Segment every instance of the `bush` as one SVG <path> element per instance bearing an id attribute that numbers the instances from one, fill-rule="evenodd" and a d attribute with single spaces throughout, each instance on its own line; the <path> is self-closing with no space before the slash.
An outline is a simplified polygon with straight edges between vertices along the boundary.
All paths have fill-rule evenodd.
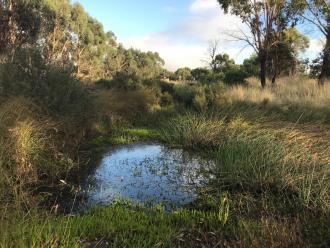
<path id="1" fill-rule="evenodd" d="M 211 71 L 208 71 L 208 73 L 199 77 L 197 81 L 203 84 L 209 84 L 218 83 L 223 81 L 225 77 L 224 73 L 220 72 L 216 73 Z"/>
<path id="2" fill-rule="evenodd" d="M 154 91 L 149 89 L 128 90 L 118 89 L 114 89 L 110 90 L 101 90 L 97 92 L 95 106 L 97 106 L 98 115 L 106 116 L 110 116 L 113 118 L 118 118 L 130 121 L 140 117 L 151 110 L 156 105 L 158 105 L 158 100 Z"/>
<path id="3" fill-rule="evenodd" d="M 193 107 L 197 110 L 203 110 L 208 107 L 207 106 L 208 102 L 206 97 L 204 88 L 198 88 L 198 89 L 195 96 L 193 100 Z"/>
<path id="4" fill-rule="evenodd" d="M 207 85 L 205 88 L 205 94 L 208 106 L 211 107 L 216 107 L 221 103 L 221 99 L 225 91 L 225 87 L 223 83 L 214 83 L 216 84 Z"/>
<path id="5" fill-rule="evenodd" d="M 247 77 L 248 79 L 248 74 L 242 70 L 238 69 L 232 69 L 228 71 L 225 74 L 224 78 L 224 82 L 229 85 L 245 84 L 246 82 Z"/>
<path id="6" fill-rule="evenodd" d="M 170 93 L 166 92 L 165 92 L 161 95 L 160 99 L 160 103 L 162 107 L 163 106 L 173 105 L 174 101 L 172 95 Z"/>
<path id="7" fill-rule="evenodd" d="M 112 80 L 100 80 L 97 84 L 104 86 L 109 89 L 115 88 L 119 89 L 132 90 L 140 89 L 143 85 L 143 79 L 138 76 L 134 73 L 118 72 L 117 72 L 113 78 Z"/>
<path id="8" fill-rule="evenodd" d="M 196 95 L 197 91 L 195 86 L 192 86 L 188 84 L 179 84 L 174 86 L 174 97 L 177 101 L 186 105 L 187 106 L 191 106 L 193 105 L 193 101 Z"/>
<path id="9" fill-rule="evenodd" d="M 74 78 L 70 71 L 50 65 L 46 65 L 41 56 L 37 51 L 29 50 L 22 50 L 17 52 L 17 54 L 14 58 L 13 62 L 0 65 L 0 83 L 1 95 L 6 96 L 10 95 L 21 96 L 31 98 L 50 114 L 54 114 L 58 116 L 64 116 L 73 121 L 76 121 L 81 123 L 85 122 L 88 117 L 90 106 L 90 99 L 86 87 L 79 81 Z"/>

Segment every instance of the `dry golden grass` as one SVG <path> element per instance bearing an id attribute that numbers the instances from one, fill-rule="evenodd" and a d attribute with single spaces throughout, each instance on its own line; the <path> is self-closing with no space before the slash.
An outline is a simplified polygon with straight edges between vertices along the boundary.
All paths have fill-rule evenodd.
<path id="1" fill-rule="evenodd" d="M 254 78 L 248 79 L 248 87 L 242 86 L 235 86 L 227 90 L 224 95 L 228 102 L 232 103 L 237 101 L 251 103 L 269 103 L 275 105 L 296 104 L 309 105 L 315 107 L 330 107 L 330 83 L 326 83 L 324 87 L 318 87 L 316 80 L 308 79 L 284 77 L 279 79 L 276 86 L 271 86 L 268 82 L 268 86 L 264 89 L 261 88 L 258 79 Z"/>
<path id="2" fill-rule="evenodd" d="M 67 176 L 67 174 L 75 165 L 69 154 L 69 148 L 63 146 L 65 143 L 60 134 L 64 130 L 58 131 L 61 126 L 55 125 L 52 120 L 39 110 L 32 100 L 20 97 L 7 98 L 0 106 L 0 197 L 4 202 L 17 203 L 17 206 L 34 204 L 34 199 L 31 195 L 31 191 L 35 190 L 37 184 L 41 185 L 44 183 L 51 184 Z"/>

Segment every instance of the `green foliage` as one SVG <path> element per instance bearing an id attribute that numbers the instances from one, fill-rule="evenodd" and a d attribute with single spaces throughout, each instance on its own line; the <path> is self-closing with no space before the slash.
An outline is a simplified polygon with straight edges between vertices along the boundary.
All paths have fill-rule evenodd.
<path id="1" fill-rule="evenodd" d="M 41 26 L 41 16 L 36 13 L 41 10 L 41 6 L 40 2 L 32 0 L 18 0 L 14 3 L 11 1 L 0 1 L 0 21 L 1 25 L 0 30 L 0 55 L 8 53 L 12 54 L 14 50 L 20 47 L 26 43 L 31 43 L 35 42 L 38 36 Z"/>
<path id="2" fill-rule="evenodd" d="M 185 107 L 192 108 L 196 110 L 204 110 L 210 107 L 216 106 L 224 90 L 224 85 L 221 83 L 214 83 L 210 84 L 183 84 L 175 85 L 173 94 L 174 98 L 178 103 L 182 103 Z"/>
<path id="3" fill-rule="evenodd" d="M 229 55 L 225 53 L 224 54 L 220 54 L 216 55 L 214 60 L 213 63 L 213 71 L 216 72 L 220 73 L 218 72 L 226 73 L 227 71 L 232 69 L 235 68 L 235 61 L 232 59 L 230 59 Z"/>
<path id="4" fill-rule="evenodd" d="M 110 89 L 113 88 L 129 90 L 133 90 L 136 89 L 141 88 L 143 83 L 143 79 L 135 74 L 129 74 L 125 72 L 119 72 L 115 74 L 113 79 L 109 81 L 101 81 L 106 87 Z"/>
<path id="5" fill-rule="evenodd" d="M 258 77 L 260 74 L 260 63 L 258 55 L 254 54 L 249 58 L 244 60 L 242 67 L 243 70 L 247 73 L 249 77 Z"/>
<path id="6" fill-rule="evenodd" d="M 187 106 L 192 106 L 194 98 L 195 98 L 197 91 L 197 86 L 193 85 L 185 84 L 179 84 L 174 86 L 174 98 L 178 101 L 186 105 Z"/>
<path id="7" fill-rule="evenodd" d="M 0 64 L 0 87 L 2 90 L 2 95 L 19 95 L 33 98 L 37 102 L 45 109 L 51 113 L 57 115 L 62 115 L 77 121 L 85 121 L 85 118 L 88 116 L 90 107 L 90 101 L 84 85 L 79 81 L 74 78 L 70 72 L 50 65 L 46 65 L 38 51 L 32 50 L 23 50 L 16 52 L 13 62 L 2 64 Z"/>
<path id="8" fill-rule="evenodd" d="M 294 75 L 299 72 L 299 67 L 302 63 L 299 58 L 300 54 L 306 51 L 309 46 L 309 39 L 298 31 L 296 28 L 289 28 L 284 30 L 282 34 L 282 40 L 272 47 L 270 51 L 268 65 L 268 72 L 271 77 L 274 73 L 275 68 L 278 75 Z M 303 74 L 306 69 L 302 68 L 303 70 L 299 73 Z"/>
<path id="9" fill-rule="evenodd" d="M 172 75 L 171 79 L 174 80 L 187 81 L 192 80 L 192 72 L 190 68 L 186 67 L 185 68 L 181 68 L 177 69 L 173 75 Z"/>
<path id="10" fill-rule="evenodd" d="M 313 59 L 310 64 L 310 69 L 309 76 L 312 78 L 318 78 L 320 76 L 322 68 L 323 60 L 323 58 L 322 54 L 320 54 L 316 57 L 318 58 Z M 330 70 L 328 76 L 330 77 Z"/>
<path id="11" fill-rule="evenodd" d="M 141 117 L 151 111 L 158 104 L 158 100 L 155 93 L 153 89 L 133 89 L 129 90 L 121 89 L 114 89 L 110 90 L 101 90 L 96 93 L 96 98 L 95 105 L 99 107 L 99 112 L 110 116 L 114 119 L 118 118 L 123 120 L 130 121 L 137 119 Z"/>
<path id="12" fill-rule="evenodd" d="M 205 80 L 201 80 L 205 77 L 207 77 L 210 72 L 208 69 L 204 68 L 195 68 L 197 69 L 193 69 L 191 72 L 192 77 L 197 81 L 203 81 Z"/>
<path id="13" fill-rule="evenodd" d="M 197 80 L 201 83 L 204 84 L 212 84 L 222 82 L 224 79 L 225 74 L 221 72 L 217 73 L 219 72 L 208 71 L 208 74 L 200 76 Z"/>
<path id="14" fill-rule="evenodd" d="M 247 79 L 249 75 L 243 70 L 239 68 L 235 69 L 233 69 L 229 70 L 225 73 L 224 82 L 229 85 L 245 84 Z"/>

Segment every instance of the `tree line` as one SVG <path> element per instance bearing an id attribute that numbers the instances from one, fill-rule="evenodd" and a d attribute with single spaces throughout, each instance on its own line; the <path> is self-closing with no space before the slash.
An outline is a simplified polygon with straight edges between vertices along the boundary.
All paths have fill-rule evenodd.
<path id="1" fill-rule="evenodd" d="M 33 70 L 32 66 L 51 66 L 69 72 L 77 78 L 87 81 L 93 81 L 101 79 L 114 81 L 118 83 L 141 79 L 145 80 L 165 77 L 175 80 L 188 80 L 195 79 L 202 82 L 229 81 L 241 81 L 247 76 L 259 76 L 262 87 L 266 87 L 266 79 L 269 78 L 274 85 L 278 77 L 284 74 L 293 75 L 298 71 L 303 69 L 305 62 L 299 60 L 299 54 L 309 46 L 309 40 L 295 28 L 299 22 L 309 23 L 318 30 L 325 38 L 326 43 L 321 56 L 315 62 L 311 69 L 313 75 L 317 77 L 321 86 L 330 75 L 330 21 L 329 0 L 218 0 L 220 6 L 224 11 L 240 17 L 247 27 L 247 31 L 231 34 L 235 38 L 245 42 L 254 49 L 255 55 L 244 61 L 243 65 L 237 65 L 228 55 L 217 53 L 217 41 L 210 44 L 207 61 L 209 69 L 199 68 L 192 70 L 188 68 L 181 68 L 174 73 L 169 72 L 163 68 L 164 61 L 156 52 L 144 52 L 134 49 L 127 49 L 117 42 L 115 35 L 111 32 L 105 32 L 101 23 L 90 16 L 79 3 L 71 4 L 70 0 L 0 0 L 0 62 L 4 64 L 8 63 L 15 64 L 31 74 Z M 6 87 L 5 83 L 0 84 L 0 88 L 3 92 Z"/>
<path id="2" fill-rule="evenodd" d="M 103 78 L 106 79 L 111 79 L 121 72 L 146 78 L 152 78 L 161 73 L 164 62 L 158 53 L 148 52 L 144 52 L 134 49 L 125 49 L 122 45 L 117 43 L 115 35 L 111 32 L 105 32 L 101 23 L 90 16 L 88 14 L 79 3 L 71 4 L 69 0 L 0 0 L 0 54 L 2 63 L 14 62 L 20 56 L 22 52 L 27 50 L 37 52 L 45 64 L 49 64 L 71 71 L 77 78 L 91 80 Z"/>

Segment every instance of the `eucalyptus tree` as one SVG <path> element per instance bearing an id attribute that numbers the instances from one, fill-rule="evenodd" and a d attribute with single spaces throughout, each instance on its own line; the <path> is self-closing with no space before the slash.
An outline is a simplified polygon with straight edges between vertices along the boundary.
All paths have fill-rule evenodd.
<path id="1" fill-rule="evenodd" d="M 41 18 L 38 13 L 40 9 L 40 1 L 36 0 L 0 0 L 0 53 L 2 54 L 7 53 L 7 56 L 10 52 L 10 58 L 12 59 L 14 55 L 16 50 L 20 47 L 27 44 L 32 44 L 36 41 L 38 33 L 40 28 Z"/>
<path id="2" fill-rule="evenodd" d="M 174 75 L 176 80 L 191 80 L 192 78 L 192 70 L 190 68 L 186 67 L 182 68 L 180 68 L 175 71 Z"/>
<path id="3" fill-rule="evenodd" d="M 282 38 L 271 48 L 269 58 L 267 66 L 268 66 L 268 72 L 272 80 L 272 84 L 275 84 L 277 77 L 282 74 L 288 75 L 292 75 L 296 74 L 299 64 L 301 64 L 299 59 L 299 55 L 306 50 L 309 46 L 309 38 L 301 33 L 295 28 L 289 28 L 285 30 L 281 33 Z"/>
<path id="4" fill-rule="evenodd" d="M 245 42 L 255 50 L 259 58 L 260 68 L 260 79 L 262 88 L 266 86 L 267 63 L 272 47 L 281 40 L 281 35 L 283 31 L 287 26 L 293 14 L 287 5 L 287 1 L 283 0 L 218 0 L 221 7 L 227 14 L 228 12 L 241 18 L 242 22 L 248 27 L 248 32 L 241 31 L 239 35 L 233 35 L 233 37 Z"/>
<path id="5" fill-rule="evenodd" d="M 214 72 L 220 73 L 224 73 L 229 70 L 235 67 L 235 62 L 234 60 L 230 58 L 228 54 L 224 53 L 225 54 L 218 54 L 215 56 L 214 63 Z"/>
<path id="6" fill-rule="evenodd" d="M 297 8 L 301 10 L 300 14 L 304 20 L 308 21 L 312 24 L 324 35 L 325 39 L 325 45 L 323 50 L 322 59 L 322 64 L 318 80 L 319 85 L 323 85 L 326 79 L 330 77 L 330 0 L 292 0 L 292 5 Z"/>

